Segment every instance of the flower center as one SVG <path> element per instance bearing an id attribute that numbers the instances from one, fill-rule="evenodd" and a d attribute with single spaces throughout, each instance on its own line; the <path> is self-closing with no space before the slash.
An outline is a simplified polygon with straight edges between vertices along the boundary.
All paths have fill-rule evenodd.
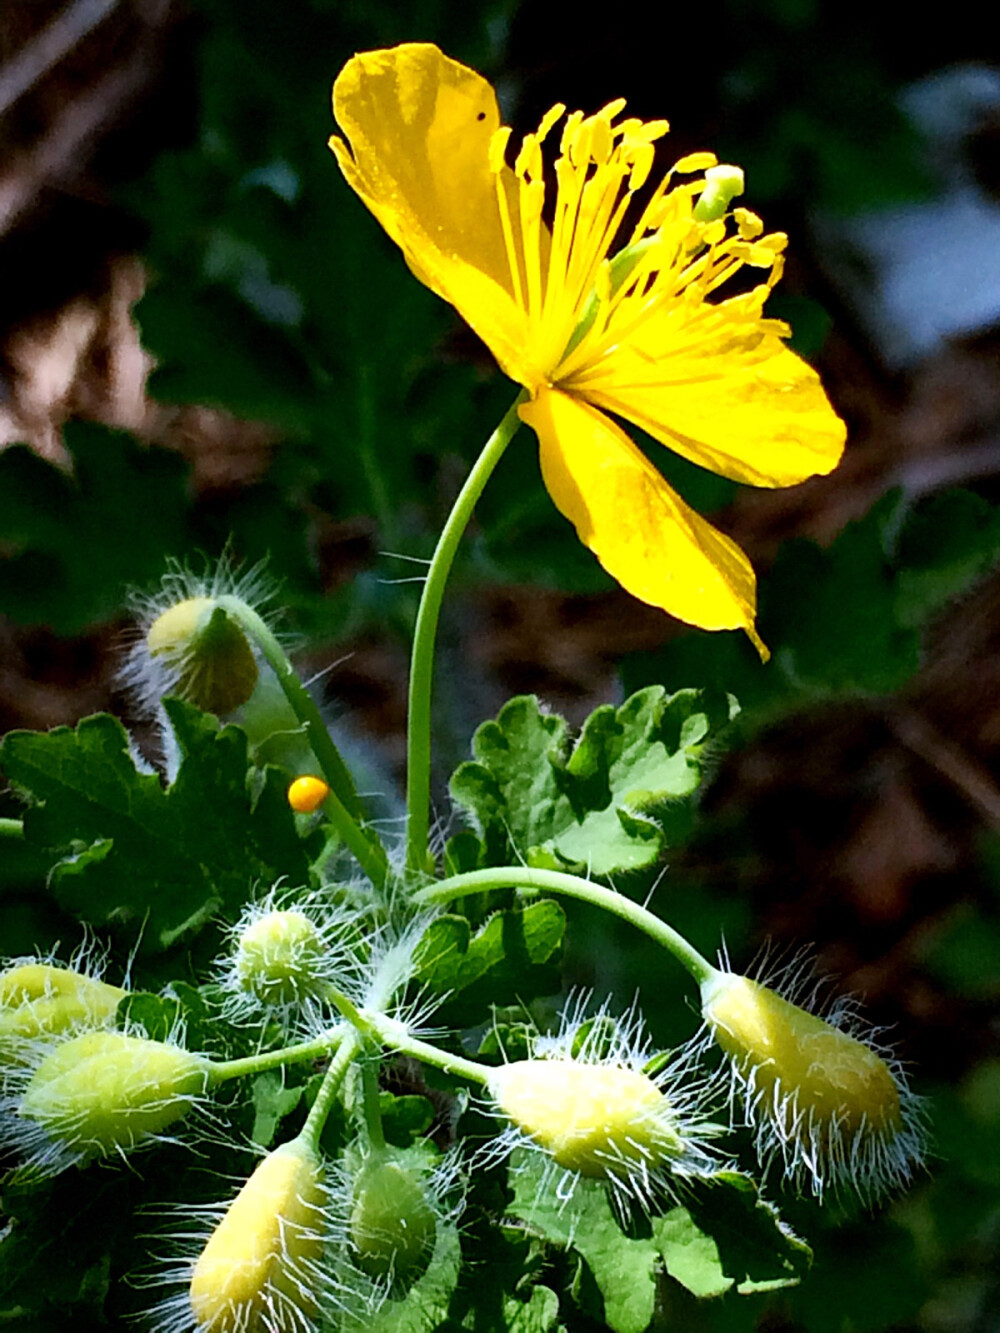
<path id="1" fill-rule="evenodd" d="M 719 168 L 712 153 L 694 153 L 682 159 L 656 183 L 623 247 L 609 259 L 634 196 L 645 187 L 654 163 L 654 144 L 669 130 L 666 120 L 643 122 L 633 117 L 614 123 L 625 104 L 621 98 L 588 117 L 577 111 L 566 116 L 554 169 L 555 195 L 551 231 L 544 220 L 546 189 L 542 144 L 566 110 L 557 104 L 543 118 L 536 133 L 525 135 L 511 171 L 504 159 L 511 132 L 506 126 L 496 132 L 489 147 L 513 295 L 527 318 L 526 383 L 533 390 L 545 384 L 583 391 L 589 373 L 600 373 L 603 359 L 673 303 L 681 353 L 717 330 L 720 314 L 704 300 L 745 264 L 770 270 L 767 281 L 737 301 L 736 312 L 757 323 L 765 298 L 780 275 L 784 234 L 764 235 L 759 217 L 741 207 L 733 211 L 734 231 L 727 227 L 728 203 L 737 190 L 730 181 L 734 168 Z M 675 185 L 676 174 L 710 173 Z M 719 186 L 719 173 L 725 175 L 729 197 Z M 735 313 L 732 300 L 727 303 L 727 322 Z"/>

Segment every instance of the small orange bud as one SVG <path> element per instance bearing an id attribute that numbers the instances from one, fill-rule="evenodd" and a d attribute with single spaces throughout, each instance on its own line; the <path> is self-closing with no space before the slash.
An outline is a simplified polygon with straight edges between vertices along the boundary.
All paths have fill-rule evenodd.
<path id="1" fill-rule="evenodd" d="M 329 795 L 330 787 L 321 777 L 306 774 L 294 780 L 288 788 L 287 796 L 289 804 L 294 811 L 303 814 L 310 814 L 316 811 Z"/>

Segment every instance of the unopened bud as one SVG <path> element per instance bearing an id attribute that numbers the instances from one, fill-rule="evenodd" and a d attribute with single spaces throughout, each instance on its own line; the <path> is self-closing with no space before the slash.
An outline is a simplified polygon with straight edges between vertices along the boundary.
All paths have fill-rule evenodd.
<path id="1" fill-rule="evenodd" d="M 370 1277 L 389 1280 L 393 1291 L 402 1295 L 425 1273 L 433 1254 L 437 1230 L 437 1214 L 429 1192 L 426 1173 L 417 1165 L 405 1164 L 388 1150 L 374 1152 L 366 1159 L 355 1178 L 350 1223 L 350 1237 L 357 1266 Z"/>
<path id="2" fill-rule="evenodd" d="M 105 1155 L 135 1147 L 185 1115 L 208 1084 L 206 1061 L 176 1045 L 110 1031 L 92 1031 L 60 1043 L 41 1061 L 29 1080 L 18 1108 L 18 1115 L 42 1128 L 49 1138 L 79 1156 Z"/>
<path id="3" fill-rule="evenodd" d="M 317 1267 L 325 1247 L 325 1209 L 327 1194 L 320 1162 L 314 1152 L 298 1139 L 273 1150 L 261 1161 L 224 1214 L 194 1266 L 189 1293 L 190 1307 L 200 1333 L 239 1333 L 311 1327 L 318 1308 Z"/>
<path id="4" fill-rule="evenodd" d="M 266 1005 L 285 1005 L 320 996 L 325 988 L 323 963 L 325 951 L 321 930 L 305 913 L 297 910 L 273 910 L 250 922 L 239 936 L 235 958 L 235 972 L 238 985 Z"/>
<path id="5" fill-rule="evenodd" d="M 780 1153 L 790 1178 L 808 1177 L 817 1196 L 826 1185 L 849 1185 L 864 1197 L 874 1197 L 907 1181 L 920 1157 L 923 1137 L 918 1110 L 898 1066 L 862 1039 L 781 997 L 773 990 L 746 977 L 719 971 L 702 984 L 703 1016 L 716 1042 L 730 1058 L 746 1092 L 747 1111 L 758 1126 L 758 1149 L 765 1155 Z"/>
<path id="6" fill-rule="evenodd" d="M 113 1020 L 119 1001 L 127 994 L 124 990 L 69 968 L 50 963 L 32 962 L 13 967 L 0 976 L 0 1048 L 47 1034 L 63 1033 L 78 1027 L 99 1027 Z"/>
<path id="7" fill-rule="evenodd" d="M 673 1123 L 669 1101 L 656 1083 L 642 1072 L 613 1064 L 605 1065 L 565 1059 L 531 1059 L 503 1065 L 492 1072 L 489 1087 L 498 1106 L 521 1132 L 545 1150 L 560 1165 L 587 1177 L 604 1178 L 610 1175 L 627 1175 L 629 1169 L 684 1153 L 684 1142 Z"/>
<path id="8" fill-rule="evenodd" d="M 212 597 L 200 596 L 185 599 L 162 612 L 148 628 L 146 646 L 151 657 L 161 661 L 172 677 L 170 688 L 175 693 L 205 711 L 221 714 L 230 713 L 250 698 L 258 679 L 258 666 L 252 649 L 243 631 Z"/>

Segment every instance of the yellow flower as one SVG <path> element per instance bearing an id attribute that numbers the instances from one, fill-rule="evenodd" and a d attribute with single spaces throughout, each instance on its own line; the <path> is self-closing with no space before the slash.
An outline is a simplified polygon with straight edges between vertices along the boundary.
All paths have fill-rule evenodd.
<path id="1" fill-rule="evenodd" d="M 724 212 L 733 192 L 702 175 L 678 184 L 675 178 L 715 168 L 714 155 L 700 152 L 681 161 L 649 190 L 635 225 L 625 223 L 654 166 L 654 144 L 668 129 L 666 122 L 621 119 L 621 99 L 589 117 L 555 106 L 507 165 L 509 129 L 501 128 L 494 91 L 483 78 L 425 43 L 356 55 L 334 84 L 334 112 L 348 142 L 333 136 L 331 146 L 347 180 L 397 244 L 417 277 L 454 306 L 492 351 L 504 372 L 529 392 L 519 414 L 538 434 L 542 474 L 550 496 L 604 566 L 631 594 L 704 629 L 744 628 L 765 657 L 755 626 L 755 578 L 744 552 L 683 502 L 610 415 L 623 417 L 693 462 L 736 481 L 782 487 L 834 468 L 842 452 L 844 432 L 813 370 L 784 346 L 787 326 L 762 315 L 764 301 L 781 271 L 784 234 L 765 235 L 761 221 L 745 208 Z M 715 293 L 745 264 L 767 274 L 751 291 L 715 300 Z M 543 141 L 565 115 L 554 171 L 555 198 L 543 167 Z"/>

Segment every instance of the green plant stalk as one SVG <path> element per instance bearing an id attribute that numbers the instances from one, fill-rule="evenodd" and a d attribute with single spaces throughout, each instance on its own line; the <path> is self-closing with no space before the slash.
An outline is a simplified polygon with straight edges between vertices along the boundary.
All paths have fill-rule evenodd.
<path id="1" fill-rule="evenodd" d="M 359 1008 L 348 997 L 331 986 L 328 993 L 329 1000 L 338 1007 L 344 1017 L 367 1042 L 407 1054 L 450 1073 L 458 1073 L 481 1084 L 491 1076 L 489 1067 L 443 1051 L 412 1036 L 404 1023 L 376 1009 Z"/>
<path id="2" fill-rule="evenodd" d="M 674 929 L 643 907 L 613 890 L 564 872 L 522 867 L 509 867 L 468 872 L 447 878 L 417 891 L 413 900 L 418 904 L 439 904 L 490 889 L 519 888 L 573 897 L 601 908 L 632 924 L 670 952 L 700 986 L 717 973 L 717 969 Z"/>
<path id="3" fill-rule="evenodd" d="M 478 1084 L 486 1084 L 493 1072 L 490 1067 L 443 1050 L 410 1035 L 405 1025 L 386 1015 L 365 1009 L 361 1014 L 366 1031 L 386 1048 L 403 1053 L 439 1069 L 448 1074 L 458 1074 Z"/>
<path id="4" fill-rule="evenodd" d="M 459 543 L 482 491 L 520 424 L 517 409 L 528 395 L 522 390 L 487 442 L 467 478 L 442 529 L 425 581 L 416 619 L 410 666 L 407 741 L 407 866 L 416 873 L 431 872 L 428 847 L 430 792 L 431 707 L 435 642 L 439 616 L 445 586 Z"/>
<path id="5" fill-rule="evenodd" d="M 374 1151 L 382 1151 L 385 1147 L 385 1142 L 379 1098 L 378 1077 L 378 1066 L 373 1060 L 366 1060 L 360 1066 L 362 1086 L 362 1106 L 365 1126 L 370 1147 Z"/>
<path id="6" fill-rule="evenodd" d="M 17 838 L 24 838 L 24 828 L 22 820 L 11 818 L 0 818 L 0 837 Z"/>
<path id="7" fill-rule="evenodd" d="M 276 1050 L 226 1061 L 208 1061 L 208 1072 L 210 1083 L 214 1085 L 235 1078 L 254 1075 L 289 1064 L 322 1058 L 330 1055 L 340 1047 L 349 1035 L 353 1041 L 353 1034 L 348 1024 L 339 1024 L 313 1040 L 296 1044 Z"/>
<path id="8" fill-rule="evenodd" d="M 317 706 L 273 633 L 256 611 L 240 599 L 231 595 L 220 596 L 218 602 L 257 644 L 271 668 L 298 720 L 304 725 L 309 743 L 321 767 L 323 776 L 331 790 L 323 806 L 326 816 L 367 875 L 380 887 L 385 883 L 388 871 L 386 854 L 380 842 L 369 835 L 358 822 L 361 814 L 360 805 L 351 775 L 331 737 Z"/>
<path id="9" fill-rule="evenodd" d="M 360 1051 L 361 1043 L 357 1032 L 351 1031 L 340 1045 L 335 1056 L 326 1072 L 318 1093 L 298 1137 L 314 1154 L 319 1152 L 319 1140 L 337 1094 L 350 1067 Z"/>

